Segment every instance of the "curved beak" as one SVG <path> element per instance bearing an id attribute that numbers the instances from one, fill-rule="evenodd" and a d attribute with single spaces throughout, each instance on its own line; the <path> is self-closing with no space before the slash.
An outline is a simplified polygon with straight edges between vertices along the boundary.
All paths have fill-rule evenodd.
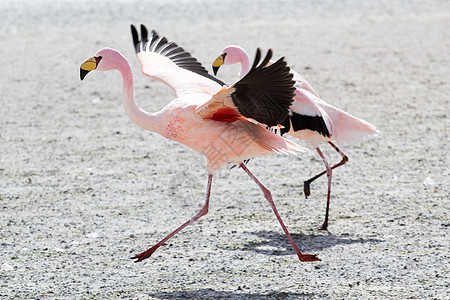
<path id="1" fill-rule="evenodd" d="M 85 61 L 80 67 L 80 79 L 83 80 L 86 75 L 91 71 L 96 69 L 99 62 L 100 62 L 101 56 L 99 57 L 92 57 Z"/>
<path id="2" fill-rule="evenodd" d="M 214 75 L 217 75 L 217 73 L 221 65 L 222 66 L 224 64 L 224 60 L 225 56 L 224 54 L 220 54 L 213 63 L 212 66 L 213 71 Z"/>

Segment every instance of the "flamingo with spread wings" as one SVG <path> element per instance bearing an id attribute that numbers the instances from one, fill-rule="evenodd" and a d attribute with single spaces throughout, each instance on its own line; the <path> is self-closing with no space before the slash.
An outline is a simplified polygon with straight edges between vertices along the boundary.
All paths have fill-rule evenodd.
<path id="1" fill-rule="evenodd" d="M 310 184 L 316 179 L 327 173 L 328 185 L 325 219 L 319 230 L 328 230 L 328 225 L 331 189 L 332 170 L 346 163 L 349 158 L 331 141 L 335 140 L 340 147 L 349 144 L 353 143 L 368 135 L 373 135 L 378 133 L 375 126 L 361 119 L 357 118 L 342 110 L 329 104 L 322 100 L 307 81 L 298 73 L 291 69 L 290 70 L 296 86 L 294 101 L 289 108 L 289 115 L 282 123 L 281 134 L 286 133 L 290 135 L 304 140 L 310 143 L 316 150 L 324 163 L 326 170 L 304 182 L 304 192 L 306 199 L 310 194 Z M 248 54 L 242 47 L 231 45 L 226 47 L 213 63 L 213 69 L 215 76 L 220 66 L 241 63 L 241 68 L 239 78 L 244 77 L 250 71 L 250 60 Z M 320 142 L 328 142 L 342 157 L 341 161 L 331 167 L 319 147 Z M 270 60 L 269 65 L 274 62 Z"/>
<path id="2" fill-rule="evenodd" d="M 123 80 L 123 97 L 125 110 L 129 118 L 138 126 L 144 129 L 158 133 L 167 138 L 181 143 L 206 156 L 208 175 L 205 204 L 198 213 L 149 249 L 133 257 L 137 261 L 141 261 L 149 257 L 165 242 L 184 228 L 206 214 L 208 210 L 213 174 L 228 163 L 239 165 L 259 187 L 270 205 L 287 237 L 291 243 L 300 261 L 316 261 L 320 259 L 315 255 L 301 253 L 284 224 L 276 208 L 270 192 L 248 169 L 243 162 L 251 157 L 275 154 L 295 155 L 308 150 L 267 130 L 265 126 L 274 126 L 282 122 L 288 115 L 288 109 L 294 99 L 294 82 L 285 61 L 281 58 L 270 66 L 266 66 L 272 55 L 270 50 L 261 63 L 261 54 L 259 48 L 254 62 L 247 75 L 229 87 L 209 74 L 200 63 L 181 47 L 152 31 L 150 37 L 145 26 L 141 25 L 141 36 L 140 40 L 136 29 L 132 24 L 131 29 L 136 52 L 144 74 L 164 83 L 174 90 L 177 97 L 158 112 L 152 113 L 143 111 L 134 100 L 132 71 L 128 62 L 117 50 L 106 48 L 99 50 L 96 54 L 81 65 L 80 76 L 82 80 L 88 72 L 93 70 L 106 71 L 116 69 L 121 73 Z"/>

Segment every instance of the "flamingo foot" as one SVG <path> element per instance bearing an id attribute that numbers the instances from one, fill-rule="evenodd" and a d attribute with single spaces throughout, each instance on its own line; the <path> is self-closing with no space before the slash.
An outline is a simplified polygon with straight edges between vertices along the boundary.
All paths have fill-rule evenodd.
<path id="1" fill-rule="evenodd" d="M 131 259 L 138 259 L 134 262 L 139 262 L 144 260 L 148 258 L 155 252 L 158 247 L 156 247 L 157 245 L 154 246 L 141 253 L 130 258 Z"/>
<path id="2" fill-rule="evenodd" d="M 329 230 L 327 229 L 328 227 L 328 222 L 326 219 L 323 224 L 315 230 Z"/>
<path id="3" fill-rule="evenodd" d="M 304 191 L 305 199 L 309 198 L 307 197 L 310 196 L 310 183 L 312 182 L 308 181 L 304 181 Z"/>
<path id="4" fill-rule="evenodd" d="M 302 262 L 309 262 L 316 261 L 320 261 L 322 260 L 318 258 L 317 255 L 305 254 L 298 254 L 299 260 Z"/>

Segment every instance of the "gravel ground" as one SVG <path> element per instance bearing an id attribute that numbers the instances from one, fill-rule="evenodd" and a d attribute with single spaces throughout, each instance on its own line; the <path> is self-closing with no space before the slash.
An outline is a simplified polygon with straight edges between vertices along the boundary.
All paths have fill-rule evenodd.
<path id="1" fill-rule="evenodd" d="M 23 1 L 3 0 L 0 4 L 0 102 L 0 298 L 111 299 L 118 298 L 175 299 L 450 299 L 449 209 L 450 205 L 449 152 L 450 38 L 450 5 L 448 1 L 278 1 L 138 1 Z M 169 88 L 142 75 L 134 53 L 128 25 L 144 23 L 190 51 L 207 67 L 227 44 L 239 44 L 252 53 L 256 47 L 272 48 L 276 56 L 284 55 L 291 66 L 306 77 L 323 99 L 376 125 L 381 135 L 344 149 L 350 163 L 334 171 L 329 233 L 314 230 L 323 220 L 326 195 L 325 177 L 312 184 L 312 196 L 306 201 L 302 191 L 303 181 L 324 168 L 315 151 L 295 157 L 275 156 L 254 159 L 248 167 L 271 190 L 282 218 L 302 251 L 318 254 L 322 262 L 300 263 L 257 186 L 239 169 L 221 170 L 214 180 L 209 214 L 176 236 L 143 263 L 133 263 L 129 258 L 152 245 L 202 207 L 206 181 L 205 160 L 191 149 L 134 126 L 127 118 L 121 105 L 121 78 L 117 72 L 91 73 L 84 83 L 79 80 L 79 65 L 102 47 L 115 47 L 128 58 L 135 73 L 135 95 L 143 109 L 154 112 L 175 97 Z M 222 67 L 220 77 L 230 83 L 237 76 L 238 66 Z M 323 150 L 333 163 L 341 158 L 325 144 Z"/>

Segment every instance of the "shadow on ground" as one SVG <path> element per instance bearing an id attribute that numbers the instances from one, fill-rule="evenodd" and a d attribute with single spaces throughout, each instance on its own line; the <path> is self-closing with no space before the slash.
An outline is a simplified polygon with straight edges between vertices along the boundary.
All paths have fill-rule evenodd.
<path id="1" fill-rule="evenodd" d="M 259 237 L 259 241 L 255 242 L 256 241 L 249 242 L 238 248 L 224 248 L 224 250 L 228 250 L 253 251 L 261 254 L 278 256 L 287 255 L 292 255 L 294 251 L 289 241 L 284 233 L 277 232 L 259 231 L 261 232 L 251 232 Z M 323 249 L 339 245 L 346 245 L 358 243 L 378 243 L 383 242 L 383 240 L 372 238 L 365 239 L 363 238 L 353 238 L 349 235 L 343 235 L 337 236 L 332 234 L 326 235 L 321 235 L 291 234 L 292 237 L 301 250 L 302 252 L 313 253 Z"/>
<path id="2" fill-rule="evenodd" d="M 241 293 L 225 291 L 217 291 L 210 289 L 202 289 L 198 290 L 188 291 L 164 292 L 152 293 L 146 295 L 160 299 L 234 299 L 301 299 L 305 299 L 318 298 L 319 295 L 312 293 L 296 293 L 276 292 L 272 292 L 263 294 L 253 293 L 247 293 L 243 292 Z"/>

